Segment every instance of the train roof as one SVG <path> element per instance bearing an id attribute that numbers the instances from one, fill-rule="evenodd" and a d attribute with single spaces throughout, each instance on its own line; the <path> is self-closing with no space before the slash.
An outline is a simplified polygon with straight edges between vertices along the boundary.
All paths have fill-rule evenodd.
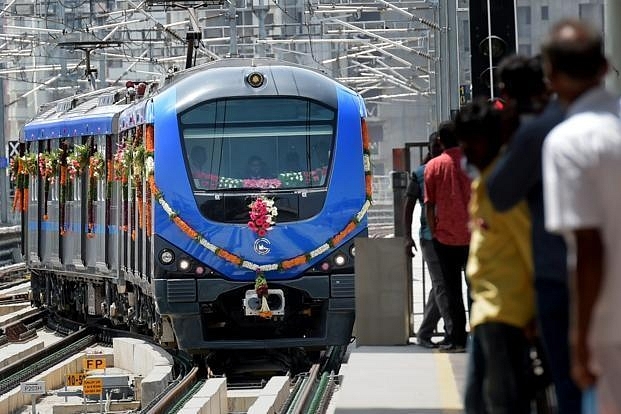
<path id="1" fill-rule="evenodd" d="M 58 100 L 42 106 L 37 115 L 24 126 L 22 137 L 23 141 L 31 141 L 63 138 L 112 133 L 125 130 L 148 121 L 149 113 L 148 98 L 153 96 L 152 92 L 162 93 L 169 88 L 176 87 L 192 98 L 179 103 L 177 110 L 183 110 L 204 99 L 211 99 L 227 96 L 249 96 L 246 88 L 232 88 L 231 76 L 249 73 L 254 70 L 269 72 L 269 76 L 279 81 L 272 81 L 270 94 L 306 96 L 336 106 L 335 87 L 356 96 L 360 103 L 361 115 L 365 116 L 364 104 L 360 95 L 322 72 L 309 67 L 289 62 L 267 58 L 228 58 L 210 62 L 191 68 L 169 74 L 164 81 L 161 89 L 149 88 L 149 92 L 141 99 L 129 102 L 127 98 L 128 86 L 113 86 Z M 201 85 L 200 92 L 196 92 L 196 83 Z M 333 88 L 323 87 L 329 85 Z"/>
<path id="2" fill-rule="evenodd" d="M 44 105 L 36 116 L 24 126 L 22 138 L 27 141 L 73 137 L 97 134 L 109 134 L 118 129 L 118 118 L 121 112 L 129 106 L 124 99 L 127 88 L 119 86 L 112 86 L 63 99 Z"/>

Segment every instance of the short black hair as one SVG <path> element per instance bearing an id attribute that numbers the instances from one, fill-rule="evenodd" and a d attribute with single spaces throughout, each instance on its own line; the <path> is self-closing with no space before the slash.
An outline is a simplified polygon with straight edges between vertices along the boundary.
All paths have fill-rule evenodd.
<path id="1" fill-rule="evenodd" d="M 544 82 L 544 76 L 542 64 L 540 56 L 530 57 L 519 55 L 511 55 L 500 62 L 498 69 L 498 76 L 502 85 L 503 92 L 520 103 L 524 101 L 530 100 L 531 97 L 539 95 L 546 91 L 546 86 Z"/>
<path id="2" fill-rule="evenodd" d="M 455 119 L 455 129 L 456 135 L 462 142 L 473 138 L 477 139 L 483 137 L 487 138 L 490 144 L 500 147 L 502 140 L 502 128 L 500 111 L 494 108 L 492 103 L 483 98 L 478 98 L 463 106 L 459 111 Z"/>
<path id="3" fill-rule="evenodd" d="M 565 19 L 556 24 L 552 29 L 549 39 L 542 46 L 542 55 L 550 64 L 553 71 L 557 71 L 577 80 L 587 80 L 596 77 L 607 64 L 604 52 L 602 35 L 591 26 L 581 21 L 572 19 Z M 579 39 L 563 37 L 561 32 L 568 28 L 572 29 L 580 34 Z"/>
<path id="4" fill-rule="evenodd" d="M 445 149 L 446 149 L 458 146 L 458 142 L 457 138 L 455 134 L 455 123 L 452 121 L 445 121 L 439 124 L 438 133 L 439 139 Z"/>

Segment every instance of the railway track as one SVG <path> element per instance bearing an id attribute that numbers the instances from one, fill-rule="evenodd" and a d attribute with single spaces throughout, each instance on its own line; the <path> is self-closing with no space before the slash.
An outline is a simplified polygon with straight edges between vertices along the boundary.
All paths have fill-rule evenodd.
<path id="1" fill-rule="evenodd" d="M 62 318 L 43 310 L 27 316 L 5 327 L 23 325 L 29 333 L 44 325 L 67 337 L 45 349 L 0 370 L 0 395 L 18 386 L 23 382 L 74 354 L 96 344 L 111 345 L 114 337 L 132 337 L 156 344 L 150 337 L 94 324 L 84 325 Z M 321 355 L 320 362 L 313 365 L 309 371 L 294 376 L 290 382 L 290 394 L 279 412 L 283 414 L 306 414 L 325 413 L 337 382 L 337 375 L 344 352 L 344 347 L 333 347 Z M 176 378 L 165 390 L 148 404 L 139 411 L 147 414 L 175 413 L 203 386 L 209 375 L 207 367 L 197 365 L 188 354 L 180 353 L 173 353 Z M 0 270 L 0 289 L 6 289 L 29 280 L 22 277 L 26 269 L 22 264 L 13 266 L 9 271 Z M 8 297 L 0 298 L 0 304 L 4 304 L 28 300 L 28 293 L 19 293 Z M 253 387 L 260 388 L 267 381 L 255 382 Z M 245 387 L 254 380 L 248 379 Z M 230 388 L 240 384 L 231 383 Z"/>

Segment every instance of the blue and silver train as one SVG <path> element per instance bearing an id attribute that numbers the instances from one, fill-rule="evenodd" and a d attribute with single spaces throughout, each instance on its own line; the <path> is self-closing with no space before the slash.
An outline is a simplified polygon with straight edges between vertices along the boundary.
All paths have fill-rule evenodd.
<path id="1" fill-rule="evenodd" d="M 32 276 L 33 302 L 81 320 L 97 320 L 155 336 L 162 344 L 200 355 L 218 349 L 318 348 L 349 343 L 355 316 L 354 238 L 367 236 L 367 213 L 371 200 L 369 149 L 363 98 L 316 70 L 266 59 L 227 59 L 173 73 L 158 83 L 129 82 L 123 87 L 108 87 L 44 105 L 35 118 L 24 126 L 19 155 L 10 164 L 15 191 L 14 209 L 22 214 L 24 256 Z"/>

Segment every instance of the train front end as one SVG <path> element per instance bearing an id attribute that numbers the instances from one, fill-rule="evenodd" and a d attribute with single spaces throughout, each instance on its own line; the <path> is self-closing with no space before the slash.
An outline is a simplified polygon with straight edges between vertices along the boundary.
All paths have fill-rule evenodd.
<path id="1" fill-rule="evenodd" d="M 146 121 L 154 123 L 153 162 L 147 161 L 150 188 L 156 200 L 153 219 L 154 291 L 158 312 L 170 323 L 179 347 L 195 354 L 219 349 L 316 348 L 349 343 L 355 316 L 354 238 L 367 235 L 366 212 L 370 205 L 370 181 L 364 105 L 360 96 L 319 73 L 301 67 L 258 61 L 236 60 L 195 69 L 175 80 L 149 103 Z"/>

